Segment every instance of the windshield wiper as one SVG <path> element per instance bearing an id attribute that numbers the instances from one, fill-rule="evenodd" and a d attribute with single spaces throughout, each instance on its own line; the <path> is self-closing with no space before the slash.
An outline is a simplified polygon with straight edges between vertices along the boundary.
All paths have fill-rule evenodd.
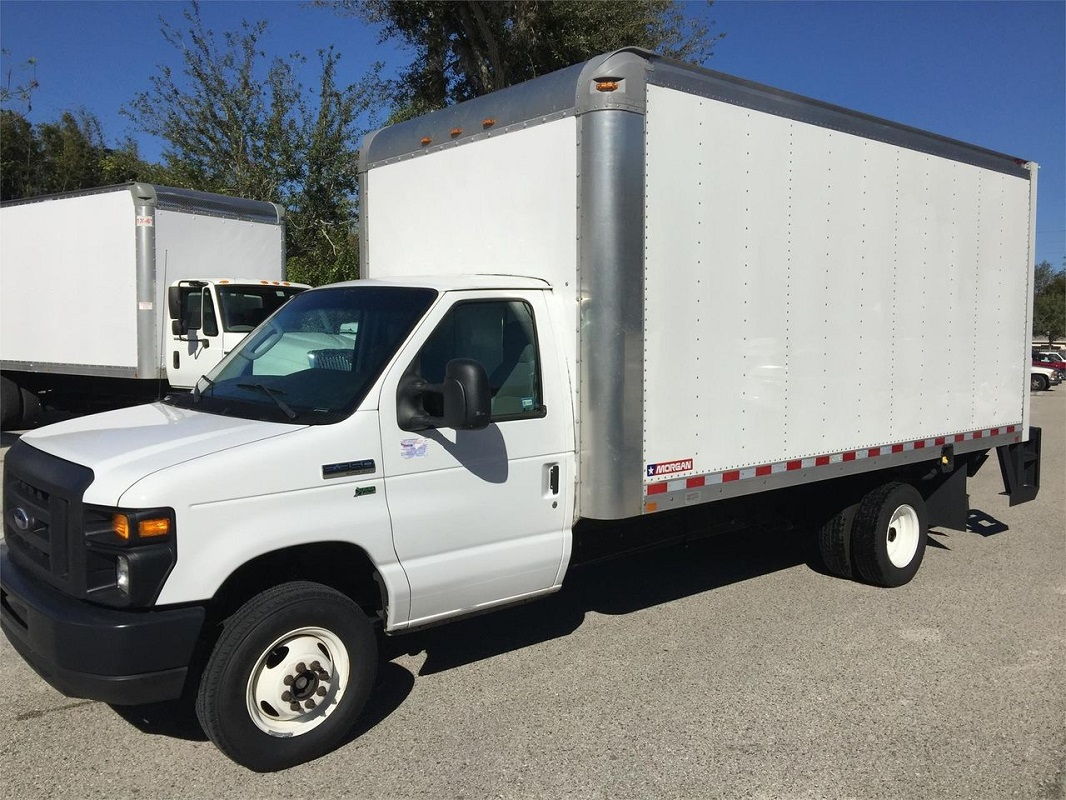
<path id="1" fill-rule="evenodd" d="M 296 419 L 297 413 L 278 395 L 285 394 L 280 390 L 274 389 L 260 383 L 249 384 L 247 383 L 241 383 L 236 385 L 239 388 L 259 390 L 269 396 L 287 416 L 291 420 Z"/>
<path id="2" fill-rule="evenodd" d="M 199 387 L 199 383 L 201 380 L 205 381 L 210 389 L 213 389 L 216 382 L 204 375 L 202 375 L 195 383 L 192 392 L 194 403 L 198 403 L 201 398 L 201 391 Z"/>

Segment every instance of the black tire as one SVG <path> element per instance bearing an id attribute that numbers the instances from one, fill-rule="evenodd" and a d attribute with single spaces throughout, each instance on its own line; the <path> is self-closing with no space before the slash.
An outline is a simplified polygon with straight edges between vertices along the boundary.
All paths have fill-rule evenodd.
<path id="1" fill-rule="evenodd" d="M 37 394 L 23 387 L 19 387 L 21 398 L 21 406 L 20 425 L 24 428 L 30 428 L 34 426 L 39 422 L 42 411 L 42 407 L 40 399 Z"/>
<path id="2" fill-rule="evenodd" d="M 851 552 L 851 541 L 853 522 L 858 509 L 858 504 L 852 504 L 837 512 L 820 527 L 818 536 L 819 550 L 826 569 L 833 575 L 844 578 L 853 578 L 853 570 Z"/>
<path id="3" fill-rule="evenodd" d="M 1046 391 L 1049 387 L 1049 382 L 1046 376 L 1037 374 L 1033 374 L 1031 377 L 1031 391 Z"/>
<path id="4" fill-rule="evenodd" d="M 21 395 L 19 387 L 14 381 L 5 376 L 0 376 L 0 429 L 7 430 L 17 427 L 21 420 L 22 413 L 21 402 Z"/>
<path id="5" fill-rule="evenodd" d="M 246 768 L 262 772 L 284 769 L 320 757 L 338 746 L 350 731 L 364 707 L 372 689 L 378 661 L 376 637 L 364 612 L 348 597 L 328 587 L 311 582 L 292 582 L 273 587 L 253 597 L 227 619 L 202 675 L 196 702 L 196 714 L 206 734 L 223 753 Z M 349 677 L 339 701 L 318 725 L 295 735 L 273 735 L 263 730 L 252 717 L 249 698 L 250 679 L 262 662 L 269 665 L 267 654 L 287 650 L 271 646 L 289 633 L 308 627 L 324 629 L 341 641 L 349 662 Z"/>
<path id="6" fill-rule="evenodd" d="M 864 496 L 856 513 L 852 529 L 852 558 L 858 576 L 867 583 L 887 587 L 896 587 L 909 582 L 917 572 L 924 556 L 929 520 L 926 504 L 919 491 L 909 484 L 894 482 L 877 487 Z M 911 534 L 906 531 L 917 526 L 913 554 L 903 563 L 908 550 L 905 546 L 902 555 L 896 550 L 896 564 L 889 552 L 890 543 L 895 543 L 898 537 Z M 889 524 L 898 508 L 911 520 L 902 533 Z M 913 511 L 913 516 L 906 510 L 905 506 Z"/>

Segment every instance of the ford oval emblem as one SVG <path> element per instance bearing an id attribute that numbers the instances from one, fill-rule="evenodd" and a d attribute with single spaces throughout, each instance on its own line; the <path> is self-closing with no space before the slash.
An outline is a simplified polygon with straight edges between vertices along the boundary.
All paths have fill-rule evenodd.
<path id="1" fill-rule="evenodd" d="M 23 507 L 16 507 L 12 513 L 12 519 L 16 528 L 21 531 L 29 531 L 34 521 L 28 512 Z"/>

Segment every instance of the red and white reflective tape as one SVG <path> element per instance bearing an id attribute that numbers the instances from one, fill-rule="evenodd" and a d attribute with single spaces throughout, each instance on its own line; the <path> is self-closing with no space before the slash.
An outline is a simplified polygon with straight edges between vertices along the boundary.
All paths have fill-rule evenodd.
<path id="1" fill-rule="evenodd" d="M 802 458 L 699 475 L 645 484 L 645 495 L 650 496 L 677 491 L 696 489 L 708 486 L 841 463 L 879 457 L 903 452 L 936 447 L 1019 432 L 1021 424 L 1011 425 L 925 439 Z"/>

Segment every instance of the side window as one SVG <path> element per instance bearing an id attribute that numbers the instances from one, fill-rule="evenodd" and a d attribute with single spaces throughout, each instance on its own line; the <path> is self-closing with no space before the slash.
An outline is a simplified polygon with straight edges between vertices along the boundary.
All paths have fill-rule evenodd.
<path id="1" fill-rule="evenodd" d="M 199 330 L 201 325 L 202 313 L 202 299 L 203 295 L 200 289 L 182 287 L 182 306 L 184 313 L 184 317 L 183 321 L 187 330 Z"/>
<path id="2" fill-rule="evenodd" d="M 204 288 L 202 298 L 203 320 L 203 327 L 202 331 L 205 335 L 212 336 L 217 336 L 219 332 L 217 319 L 215 314 L 214 303 L 209 289 Z"/>
<path id="3" fill-rule="evenodd" d="M 417 358 L 416 368 L 421 377 L 431 384 L 443 381 L 447 362 L 457 358 L 474 359 L 483 365 L 488 376 L 492 399 L 493 420 L 543 416 L 535 325 L 531 308 L 523 301 L 470 301 L 458 304 L 450 310 L 426 343 Z M 438 416 L 443 413 L 439 396 L 427 392 L 424 399 L 427 414 Z"/>

